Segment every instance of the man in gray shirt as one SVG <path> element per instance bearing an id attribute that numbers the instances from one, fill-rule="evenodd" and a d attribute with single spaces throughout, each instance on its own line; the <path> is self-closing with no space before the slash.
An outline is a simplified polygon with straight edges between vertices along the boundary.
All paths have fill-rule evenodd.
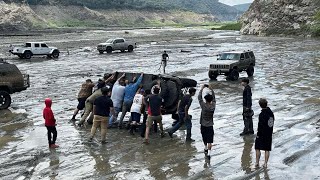
<path id="1" fill-rule="evenodd" d="M 201 89 L 199 93 L 198 98 L 200 104 L 201 110 L 200 122 L 201 126 L 201 131 L 203 142 L 205 146 L 204 152 L 209 161 L 210 159 L 211 151 L 213 140 L 214 133 L 213 126 L 213 116 L 215 109 L 216 104 L 215 95 L 213 89 L 207 85 L 202 85 Z M 210 88 L 211 94 L 204 95 L 205 103 L 202 97 L 202 92 L 205 87 Z"/>

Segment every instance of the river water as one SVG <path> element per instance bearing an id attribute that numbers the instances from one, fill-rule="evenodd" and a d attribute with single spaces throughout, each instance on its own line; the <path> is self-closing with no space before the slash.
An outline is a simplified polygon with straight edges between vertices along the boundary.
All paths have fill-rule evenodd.
<path id="1" fill-rule="evenodd" d="M 193 28 L 165 29 L 144 29 L 111 31 L 95 30 L 82 31 L 71 33 L 50 33 L 46 35 L 36 36 L 2 37 L 0 45 L 0 56 L 17 65 L 19 69 L 29 74 L 31 79 L 31 87 L 24 91 L 12 95 L 13 102 L 10 109 L 0 111 L 0 179 L 320 179 L 320 138 L 319 134 L 320 116 L 320 40 L 314 39 L 268 37 L 240 36 L 238 32 L 228 31 L 215 31 Z M 107 134 L 108 143 L 104 145 L 99 144 L 99 134 L 92 144 L 88 142 L 90 127 L 79 129 L 69 121 L 77 104 L 76 96 L 82 82 L 88 78 L 96 80 L 106 72 L 121 71 L 153 73 L 157 74 L 162 50 L 167 50 L 170 57 L 167 68 L 168 73 L 197 80 L 199 90 L 200 84 L 209 83 L 214 87 L 217 103 L 214 119 L 215 133 L 213 151 L 210 163 L 204 157 L 199 123 L 200 109 L 197 99 L 194 98 L 190 111 L 193 116 L 192 138 L 197 141 L 190 143 L 185 142 L 186 133 L 183 128 L 175 133 L 173 139 L 168 136 L 161 139 L 156 133 L 151 134 L 150 145 L 141 144 L 143 139 L 137 134 L 132 137 L 126 130 L 110 129 Z M 250 50 L 254 51 L 256 58 L 255 74 L 250 80 L 253 94 L 254 126 L 256 132 L 260 110 L 258 103 L 259 98 L 264 97 L 268 99 L 270 108 L 275 112 L 275 122 L 272 148 L 268 168 L 255 168 L 254 136 L 239 137 L 239 133 L 243 130 L 242 111 L 242 88 L 239 81 L 234 82 L 226 81 L 223 76 L 219 76 L 217 81 L 209 81 L 207 74 L 209 65 L 219 52 L 233 50 Z M 10 44 L 22 43 L 26 41 L 44 41 L 59 48 L 62 52 L 58 60 L 35 57 L 30 60 L 21 60 L 6 53 Z M 53 99 L 53 110 L 57 120 L 58 140 L 59 148 L 51 151 L 47 145 L 46 130 L 42 116 L 43 102 L 47 96 Z M 111 37 L 125 37 L 138 42 L 138 48 L 132 53 L 99 54 L 95 49 L 97 44 Z M 166 130 L 171 127 L 172 119 L 167 114 L 163 119 Z M 247 76 L 244 72 L 240 74 L 240 79 Z M 264 153 L 262 153 L 261 162 L 263 165 Z"/>

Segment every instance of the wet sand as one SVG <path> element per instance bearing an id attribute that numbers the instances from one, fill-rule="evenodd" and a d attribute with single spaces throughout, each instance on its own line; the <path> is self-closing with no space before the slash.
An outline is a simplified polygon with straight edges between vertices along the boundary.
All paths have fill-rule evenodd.
<path id="1" fill-rule="evenodd" d="M 320 115 L 320 41 L 316 39 L 283 38 L 267 37 L 241 36 L 235 31 L 214 31 L 191 28 L 181 29 L 153 29 L 117 31 L 92 30 L 70 33 L 35 36 L 3 37 L 0 44 L 0 56 L 8 59 L 30 75 L 31 87 L 25 91 L 12 95 L 12 107 L 7 111 L 0 111 L 0 177 L 4 179 L 319 179 L 320 155 L 319 119 Z M 210 164 L 204 157 L 199 122 L 200 108 L 195 96 L 190 112 L 193 116 L 192 136 L 196 141 L 192 143 L 185 143 L 185 130 L 178 130 L 172 139 L 168 136 L 162 139 L 155 133 L 151 135 L 150 146 L 143 145 L 140 135 L 131 136 L 126 130 L 110 129 L 107 134 L 108 144 L 100 145 L 98 135 L 92 144 L 88 142 L 89 128 L 79 129 L 69 122 L 77 103 L 76 96 L 82 82 L 88 78 L 96 80 L 106 72 L 121 71 L 157 73 L 162 50 L 167 50 L 170 57 L 167 70 L 170 74 L 195 79 L 200 84 L 209 83 L 213 85 L 216 94 L 217 106 L 214 118 L 215 126 L 214 149 Z M 243 127 L 242 114 L 242 89 L 239 81 L 233 82 L 226 81 L 223 76 L 219 76 L 217 81 L 209 81 L 207 74 L 209 65 L 219 52 L 233 50 L 249 50 L 254 50 L 256 57 L 255 75 L 250 79 L 253 93 L 254 127 L 256 131 L 260 109 L 257 102 L 260 97 L 267 97 L 270 108 L 275 112 L 275 123 L 272 148 L 268 169 L 255 168 L 254 136 L 239 137 Z M 62 52 L 58 60 L 35 57 L 30 60 L 21 60 L 7 53 L 8 46 L 12 44 L 38 40 L 44 41 L 59 48 Z M 46 131 L 42 117 L 43 101 L 47 96 L 53 99 L 53 110 L 58 121 L 58 142 L 60 148 L 51 151 L 47 146 Z M 132 53 L 124 53 L 100 54 L 95 50 L 95 46 L 110 37 L 124 37 L 137 41 L 139 47 Z M 164 125 L 166 129 L 171 127 L 172 120 L 170 116 L 164 116 Z M 244 71 L 239 78 L 248 77 Z M 263 155 L 259 164 L 263 164 Z"/>

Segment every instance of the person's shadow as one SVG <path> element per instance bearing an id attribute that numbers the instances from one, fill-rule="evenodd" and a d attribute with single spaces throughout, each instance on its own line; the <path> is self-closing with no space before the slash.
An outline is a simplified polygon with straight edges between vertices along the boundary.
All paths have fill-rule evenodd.
<path id="1" fill-rule="evenodd" d="M 243 171 L 245 171 L 246 174 L 250 174 L 252 171 L 251 167 L 252 161 L 252 149 L 254 142 L 254 140 L 255 136 L 251 135 L 249 136 L 243 136 L 244 144 L 243 150 L 241 158 L 241 167 Z"/>
<path id="2" fill-rule="evenodd" d="M 50 152 L 51 153 L 49 159 L 50 157 L 49 169 L 50 167 L 50 173 L 49 175 L 51 180 L 56 179 L 56 178 L 58 175 L 58 171 L 60 163 L 59 156 L 55 149 L 51 149 Z"/>

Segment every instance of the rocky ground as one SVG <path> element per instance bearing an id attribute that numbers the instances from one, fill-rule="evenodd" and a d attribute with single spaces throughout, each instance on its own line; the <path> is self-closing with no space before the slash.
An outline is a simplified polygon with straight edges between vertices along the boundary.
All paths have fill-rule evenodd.
<path id="1" fill-rule="evenodd" d="M 227 31 L 214 31 L 191 28 L 181 29 L 146 29 L 124 30 L 85 30 L 77 32 L 46 34 L 39 36 L 2 37 L 0 48 L 0 56 L 15 64 L 23 71 L 31 75 L 31 87 L 25 91 L 13 95 L 12 107 L 8 110 L 0 112 L 0 176 L 4 179 L 320 179 L 318 171 L 320 154 L 319 119 L 320 101 L 319 97 L 320 41 L 315 39 L 283 38 L 240 36 L 239 32 Z M 200 109 L 197 99 L 193 101 L 190 112 L 193 116 L 192 136 L 196 141 L 192 143 L 185 143 L 185 130 L 179 130 L 171 140 L 168 136 L 162 139 L 154 132 L 151 136 L 151 144 L 147 146 L 142 144 L 142 140 L 138 135 L 130 136 L 126 130 L 110 129 L 107 135 L 108 143 L 104 145 L 99 144 L 99 134 L 92 144 L 87 141 L 90 127 L 79 129 L 69 121 L 77 103 L 76 96 L 81 83 L 88 78 L 96 80 L 106 72 L 119 71 L 158 73 L 158 65 L 163 50 L 167 50 L 170 56 L 167 71 L 172 74 L 197 80 L 199 85 L 209 82 L 214 87 L 217 103 L 214 119 L 215 125 L 214 151 L 210 163 L 204 157 L 199 124 Z M 233 82 L 228 81 L 222 76 L 216 81 L 209 81 L 207 74 L 209 65 L 219 52 L 233 50 L 248 50 L 254 50 L 256 57 L 255 75 L 250 79 L 253 93 L 254 129 L 256 129 L 260 110 L 257 102 L 260 97 L 267 97 L 270 107 L 275 113 L 275 123 L 272 150 L 268 168 L 255 168 L 254 140 L 255 136 L 239 137 L 243 127 L 242 114 L 242 89 L 239 81 Z M 44 41 L 61 49 L 62 53 L 60 59 L 47 59 L 43 57 L 36 57 L 29 60 L 21 60 L 7 52 L 9 45 L 26 41 Z M 42 115 L 43 101 L 47 96 L 53 99 L 53 110 L 58 121 L 58 139 L 59 149 L 51 150 L 47 147 L 46 132 Z M 95 49 L 98 42 L 102 42 L 111 37 L 123 37 L 137 41 L 139 47 L 132 53 L 99 54 Z M 171 128 L 172 118 L 167 114 L 164 118 L 165 129 Z M 246 77 L 246 73 L 241 73 L 240 78 Z"/>
<path id="2" fill-rule="evenodd" d="M 314 23 L 315 25 L 315 14 L 320 10 L 320 5 L 318 0 L 305 0 L 301 1 L 289 0 L 280 0 L 276 1 L 272 0 L 255 0 L 251 5 L 248 11 L 241 16 L 240 21 L 243 25 L 241 31 L 242 34 L 260 35 L 264 36 L 267 35 L 300 35 L 309 36 L 313 34 L 311 30 Z"/>

